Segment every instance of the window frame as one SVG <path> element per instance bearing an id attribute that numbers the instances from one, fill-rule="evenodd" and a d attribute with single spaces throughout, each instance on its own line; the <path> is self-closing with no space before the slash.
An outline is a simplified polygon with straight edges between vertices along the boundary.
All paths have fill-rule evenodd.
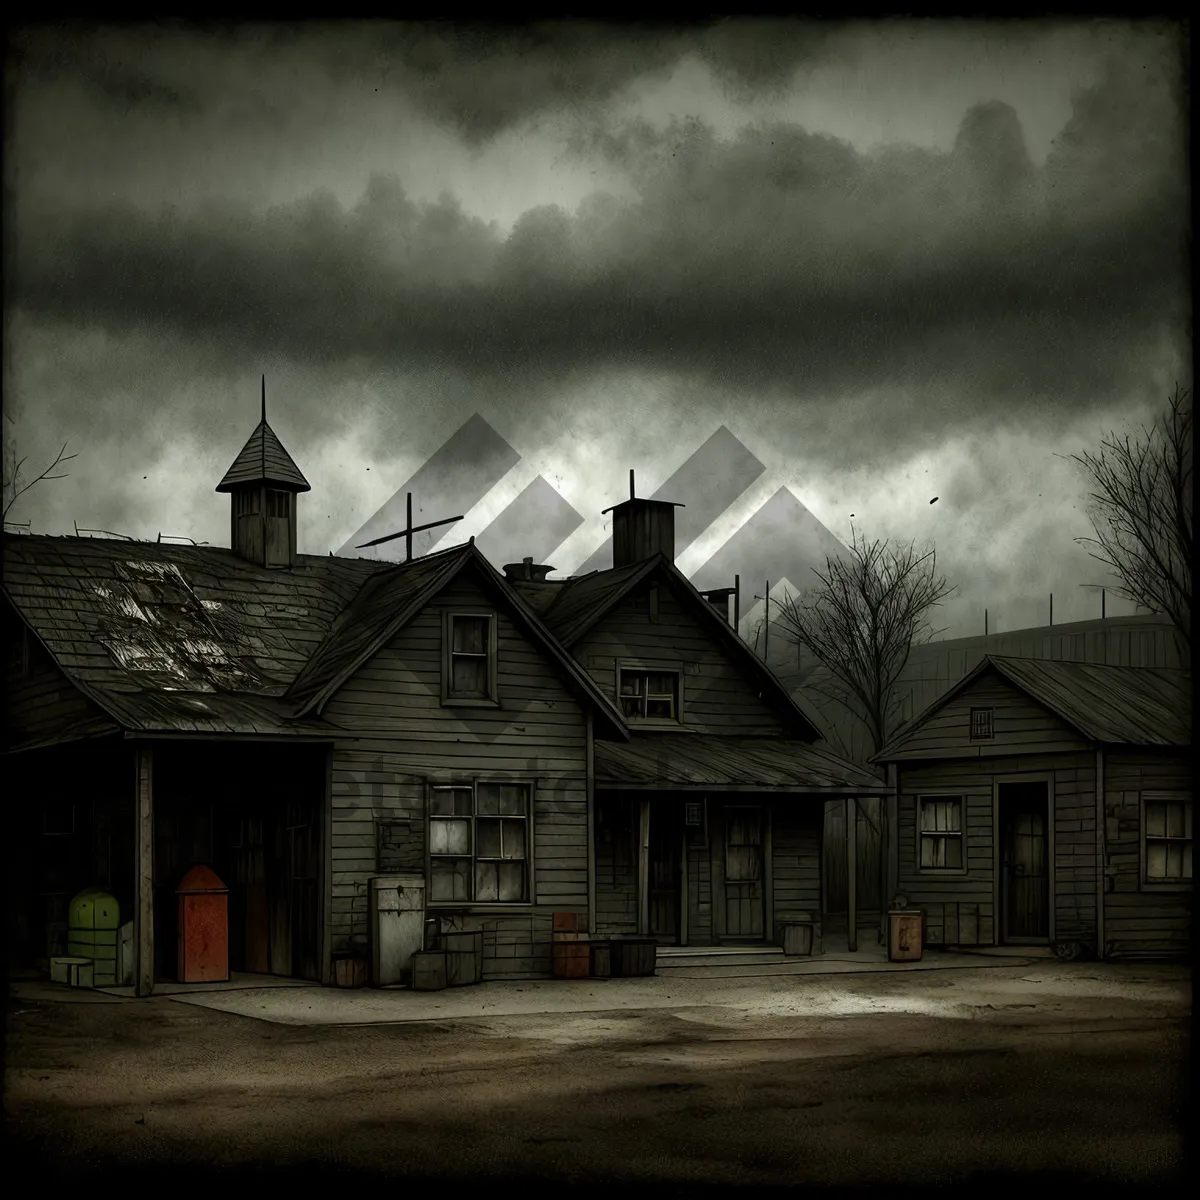
<path id="1" fill-rule="evenodd" d="M 640 728 L 655 727 L 677 730 L 684 724 L 684 682 L 685 672 L 680 664 L 637 659 L 618 659 L 615 664 L 614 694 L 616 707 L 626 721 Z M 645 675 L 670 675 L 675 679 L 674 700 L 675 716 L 671 718 L 629 715 L 625 713 L 622 691 L 623 676 L 627 673 Z"/>
<path id="2" fill-rule="evenodd" d="M 1193 804 L 1193 792 L 1181 789 L 1149 789 L 1139 792 L 1139 890 L 1149 892 L 1183 892 L 1192 890 L 1194 875 L 1179 879 L 1150 879 L 1147 875 L 1148 862 L 1147 841 L 1194 841 L 1194 831 L 1192 838 L 1149 837 L 1147 830 L 1147 803 L 1174 803 Z"/>
<path id="3" fill-rule="evenodd" d="M 914 793 L 915 857 L 915 868 L 918 873 L 925 876 L 965 876 L 968 872 L 967 819 L 967 794 L 960 790 L 935 790 Z M 922 866 L 922 853 L 923 839 L 927 837 L 955 837 L 960 839 L 962 865 L 957 867 Z M 958 831 L 924 831 L 922 825 L 923 807 L 926 801 L 944 801 L 957 800 L 960 807 L 960 827 Z"/>
<path id="4" fill-rule="evenodd" d="M 426 793 L 425 850 L 426 907 L 440 911 L 521 912 L 530 910 L 536 903 L 535 894 L 536 880 L 534 852 L 537 781 L 529 778 L 512 778 L 498 779 L 487 775 L 428 782 Z M 475 866 L 478 861 L 523 861 L 510 859 L 480 858 L 477 854 L 477 822 L 481 820 L 523 821 L 525 826 L 525 900 L 480 900 L 475 897 Z M 471 794 L 470 833 L 469 854 L 433 854 L 432 849 L 432 823 L 439 819 L 465 819 L 461 817 L 442 817 L 432 812 L 432 800 L 435 792 L 449 790 L 469 790 Z M 471 866 L 469 878 L 471 897 L 459 900 L 433 900 L 433 861 L 439 858 L 470 859 Z M 526 791 L 526 809 L 523 816 L 478 814 L 478 789 L 480 785 L 519 786 Z"/>
<path id="5" fill-rule="evenodd" d="M 496 611 L 486 608 L 459 607 L 443 611 L 442 636 L 442 702 L 443 706 L 495 708 L 500 707 L 497 683 L 498 669 L 498 619 Z M 454 621 L 460 619 L 487 619 L 487 650 L 486 651 L 487 671 L 486 697 L 455 695 L 452 688 L 454 651 L 453 646 Z"/>
<path id="6" fill-rule="evenodd" d="M 293 493 L 286 489 L 266 487 L 263 508 L 266 519 L 290 520 L 291 514 L 291 504 Z M 282 512 L 272 511 L 273 507 L 282 507 Z M 277 503 L 281 500 L 281 504 Z"/>
<path id="7" fill-rule="evenodd" d="M 982 706 L 972 706 L 969 710 L 969 727 L 968 731 L 969 741 L 976 742 L 995 741 L 995 724 L 994 707 Z M 977 734 L 975 730 L 975 718 L 977 714 L 987 714 L 986 726 L 988 732 Z"/>

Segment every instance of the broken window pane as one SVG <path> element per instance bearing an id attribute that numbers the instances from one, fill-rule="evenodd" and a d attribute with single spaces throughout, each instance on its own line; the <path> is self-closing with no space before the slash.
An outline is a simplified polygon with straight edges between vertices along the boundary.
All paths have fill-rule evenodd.
<path id="1" fill-rule="evenodd" d="M 452 662 L 452 690 L 456 696 L 487 697 L 487 684 L 488 664 L 486 658 L 468 658 L 455 655 Z"/>
<path id="2" fill-rule="evenodd" d="M 477 844 L 476 855 L 481 858 L 501 858 L 501 822 L 497 819 L 478 819 L 477 824 Z"/>
<path id="3" fill-rule="evenodd" d="M 525 822 L 521 820 L 510 820 L 502 821 L 502 857 L 511 860 L 524 859 L 526 855 L 525 838 Z"/>
<path id="4" fill-rule="evenodd" d="M 430 814 L 437 816 L 469 816 L 471 812 L 471 788 L 436 788 L 431 791 L 430 804 Z"/>
<path id="5" fill-rule="evenodd" d="M 523 902 L 527 899 L 525 885 L 526 875 L 524 863 L 514 863 L 504 862 L 497 865 L 499 884 L 499 899 L 508 902 Z"/>
<path id="6" fill-rule="evenodd" d="M 490 862 L 477 862 L 475 869 L 476 891 L 476 899 L 481 902 L 500 900 L 498 864 Z"/>
<path id="7" fill-rule="evenodd" d="M 431 860 L 431 899 L 437 901 L 465 901 L 470 899 L 469 888 L 470 859 L 447 859 L 443 858 Z"/>
<path id="8" fill-rule="evenodd" d="M 457 653 L 487 654 L 487 636 L 489 621 L 488 617 L 460 617 L 453 617 L 453 631 L 452 650 Z"/>
<path id="9" fill-rule="evenodd" d="M 1146 828 L 1147 836 L 1154 837 L 1163 837 L 1166 832 L 1166 805 L 1161 803 L 1146 803 Z"/>

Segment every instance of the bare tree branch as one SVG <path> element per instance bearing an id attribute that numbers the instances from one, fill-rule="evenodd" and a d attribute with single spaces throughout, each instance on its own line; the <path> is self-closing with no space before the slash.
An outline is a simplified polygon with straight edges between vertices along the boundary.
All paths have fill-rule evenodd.
<path id="1" fill-rule="evenodd" d="M 1089 515 L 1095 536 L 1076 539 L 1118 579 L 1113 591 L 1143 608 L 1169 617 L 1190 652 L 1191 565 L 1194 548 L 1192 517 L 1192 391 L 1177 386 L 1164 411 L 1137 441 L 1111 433 L 1102 440 L 1100 451 L 1067 456 L 1081 468 L 1089 485 Z"/>
<path id="2" fill-rule="evenodd" d="M 790 640 L 818 662 L 821 668 L 808 686 L 834 700 L 859 721 L 866 731 L 870 755 L 881 749 L 894 728 L 899 700 L 895 685 L 908 662 L 912 646 L 929 639 L 935 633 L 928 619 L 929 611 L 955 590 L 937 570 L 935 550 L 918 551 L 913 543 L 903 544 L 881 539 L 869 542 L 855 531 L 848 559 L 827 558 L 825 572 L 815 571 L 818 583 L 799 597 L 787 597 L 780 606 L 780 622 Z"/>
<path id="3" fill-rule="evenodd" d="M 41 474 L 23 486 L 19 486 L 20 471 L 27 458 L 23 456 L 15 465 L 4 483 L 5 501 L 3 511 L 3 519 L 7 522 L 8 515 L 19 498 L 37 484 L 44 481 L 67 478 L 70 473 L 51 474 L 63 464 L 74 459 L 77 454 L 65 455 L 67 443 L 64 443 L 54 460 Z"/>

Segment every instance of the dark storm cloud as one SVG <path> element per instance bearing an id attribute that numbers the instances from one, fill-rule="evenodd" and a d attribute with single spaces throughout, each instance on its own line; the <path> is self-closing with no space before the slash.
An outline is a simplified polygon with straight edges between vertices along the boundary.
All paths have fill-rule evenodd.
<path id="1" fill-rule="evenodd" d="M 662 131 L 641 124 L 576 145 L 577 153 L 602 153 L 629 173 L 634 199 L 593 196 L 573 215 L 551 206 L 526 212 L 509 234 L 464 212 L 454 198 L 415 203 L 397 179 L 378 177 L 350 210 L 323 194 L 261 213 L 215 204 L 194 217 L 82 202 L 19 212 L 13 295 L 30 316 L 118 333 L 150 333 L 219 344 L 246 362 L 274 354 L 327 370 L 347 361 L 465 376 L 511 395 L 573 375 L 629 369 L 693 377 L 708 395 L 755 392 L 824 405 L 887 385 L 895 394 L 875 426 L 893 449 L 959 422 L 1105 403 L 1137 383 L 1150 347 L 1184 320 L 1185 187 L 1179 109 L 1164 74 L 1117 63 L 1100 85 L 1078 96 L 1074 116 L 1041 168 L 1031 163 L 1015 113 L 1004 104 L 983 104 L 966 113 L 952 153 L 897 147 L 870 156 L 794 125 L 755 126 L 728 142 L 697 120 Z"/>
<path id="2" fill-rule="evenodd" d="M 802 65 L 845 54 L 832 27 L 794 21 L 736 20 L 687 26 L 570 22 L 522 25 L 401 22 L 325 25 L 316 23 L 187 30 L 169 24 L 112 28 L 72 25 L 25 30 L 14 42 L 9 59 L 21 78 L 40 81 L 72 81 L 89 89 L 93 99 L 109 106 L 190 110 L 226 107 L 231 85 L 270 91 L 270 77 L 298 71 L 312 87 L 358 85 L 400 93 L 432 117 L 454 128 L 467 142 L 480 143 L 545 113 L 584 112 L 608 101 L 637 79 L 663 76 L 689 55 L 705 62 L 728 92 L 741 98 L 780 90 Z M 205 72 L 203 62 L 223 60 L 224 68 Z M 264 103 L 286 106 L 286 98 L 264 96 Z"/>

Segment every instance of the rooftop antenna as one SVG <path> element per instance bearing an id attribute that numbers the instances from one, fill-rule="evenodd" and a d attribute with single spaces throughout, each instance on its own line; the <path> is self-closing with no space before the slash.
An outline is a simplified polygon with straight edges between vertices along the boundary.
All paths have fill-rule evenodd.
<path id="1" fill-rule="evenodd" d="M 261 425 L 266 426 L 265 378 L 265 374 L 263 374 L 261 388 Z M 260 444 L 261 458 L 261 471 L 264 478 L 266 474 L 265 467 L 265 430 L 264 435 L 261 440 Z"/>
<path id="2" fill-rule="evenodd" d="M 635 479 L 634 470 L 630 469 L 629 475 L 630 487 L 630 500 L 636 498 L 635 487 Z"/>
<path id="3" fill-rule="evenodd" d="M 428 523 L 423 525 L 414 527 L 412 523 L 412 492 L 406 494 L 406 527 L 401 531 L 378 538 L 359 545 L 355 548 L 367 548 L 379 545 L 401 537 L 405 537 L 406 555 L 405 561 L 412 561 L 412 534 L 456 522 L 463 519 L 462 515 Z"/>

